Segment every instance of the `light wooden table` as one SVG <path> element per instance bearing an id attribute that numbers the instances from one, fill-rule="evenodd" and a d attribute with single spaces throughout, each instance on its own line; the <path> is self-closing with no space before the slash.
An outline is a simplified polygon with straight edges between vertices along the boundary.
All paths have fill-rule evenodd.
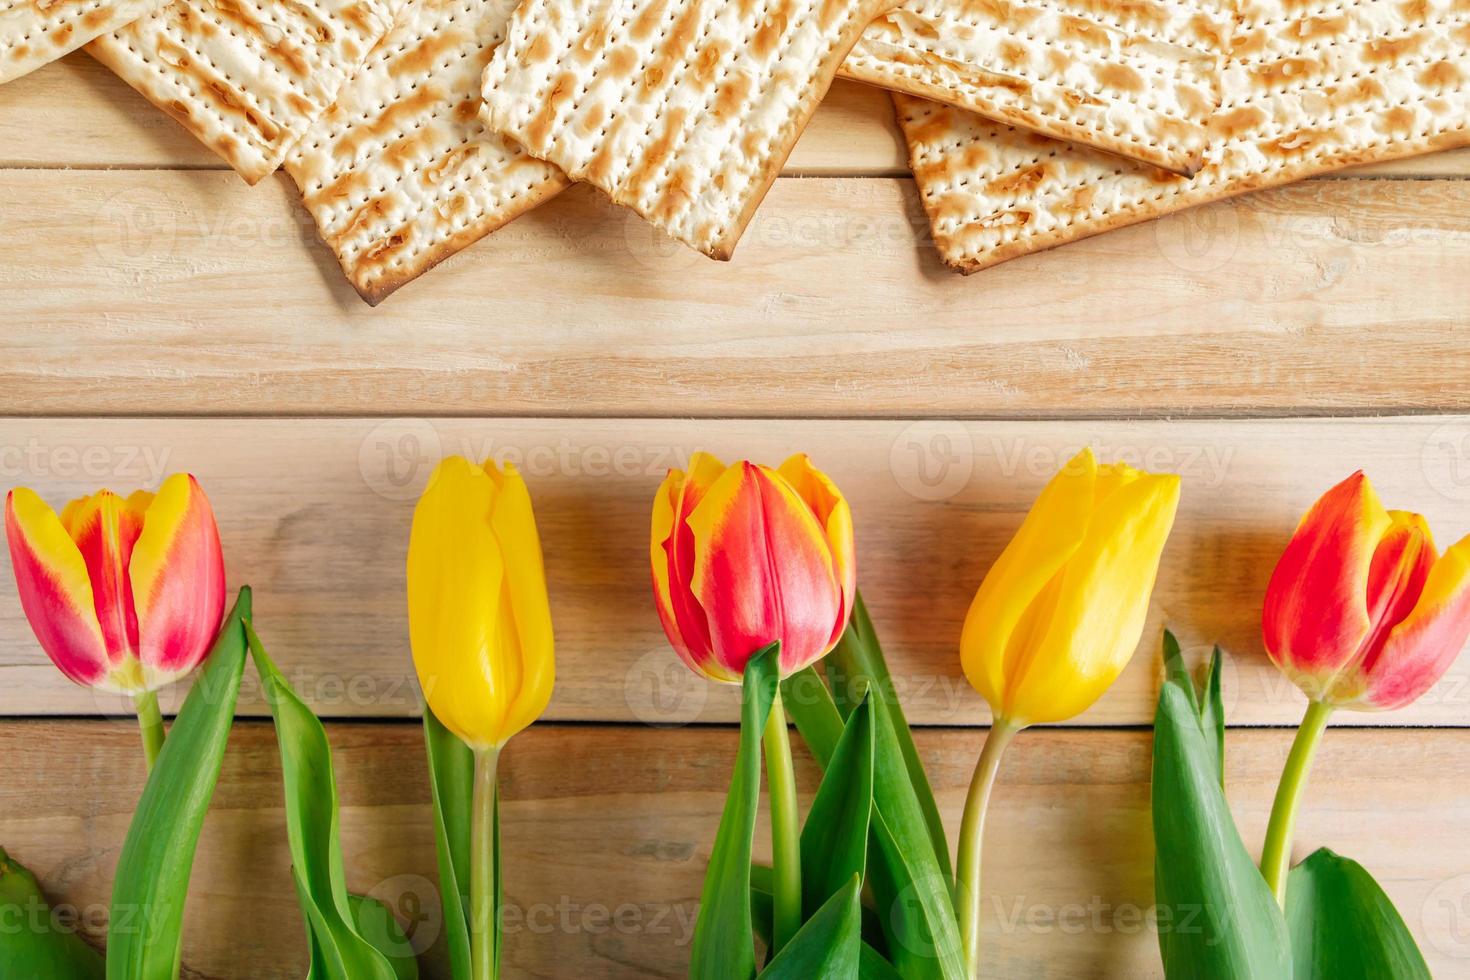
<path id="1" fill-rule="evenodd" d="M 660 244 L 638 221 L 578 189 L 521 220 L 370 310 L 350 291 L 282 177 L 251 189 L 99 67 L 79 55 L 0 89 L 0 475 L 57 501 L 104 483 L 125 490 L 188 469 L 204 481 L 220 519 L 231 583 L 256 587 L 258 625 L 289 678 L 329 722 L 342 790 L 349 884 L 392 901 L 427 943 L 437 934 L 432 833 L 403 608 L 403 560 L 412 503 L 434 459 L 449 451 L 519 459 L 533 488 L 545 545 L 558 635 L 558 687 L 545 721 L 511 744 L 505 764 L 509 977 L 679 977 L 734 748 L 735 698 L 685 672 L 663 640 L 648 596 L 645 533 L 651 495 L 665 469 L 699 448 L 771 460 L 806 448 L 853 499 L 864 587 L 948 818 L 955 822 L 988 714 L 960 676 L 954 646 L 969 597 L 1052 468 L 1077 446 L 1184 475 L 1184 498 L 1141 651 L 1113 691 L 1073 725 L 1027 732 L 1005 762 L 987 849 L 987 977 L 1094 978 L 1156 975 L 1147 776 L 1161 625 L 1175 626 L 1197 660 L 1214 640 L 1227 644 L 1230 794 L 1248 841 L 1257 844 L 1302 699 L 1264 660 L 1257 626 L 1264 581 L 1297 517 L 1320 490 L 1363 465 L 1389 505 L 1424 511 L 1445 544 L 1470 529 L 1470 151 L 1429 157 L 1254 195 L 960 278 L 936 261 L 882 93 L 836 86 L 729 265 Z M 1390 715 L 1342 715 L 1320 754 L 1299 832 L 1299 853 L 1325 843 L 1366 863 L 1396 900 L 1439 976 L 1470 972 L 1470 658 L 1415 707 Z M 122 704 L 65 683 L 32 641 L 6 573 L 0 579 L 0 840 L 99 934 L 118 848 L 143 775 L 136 735 Z M 277 758 L 252 675 L 196 865 L 184 955 L 193 976 L 301 977 L 306 944 L 288 877 Z M 429 976 L 445 976 L 437 945 L 424 957 Z"/>

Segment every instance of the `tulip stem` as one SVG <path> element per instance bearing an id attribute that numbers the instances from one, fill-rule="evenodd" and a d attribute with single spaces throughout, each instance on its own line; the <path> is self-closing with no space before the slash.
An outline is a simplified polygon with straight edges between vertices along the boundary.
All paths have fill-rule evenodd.
<path id="1" fill-rule="evenodd" d="M 471 889 L 470 911 L 472 980 L 494 980 L 498 973 L 495 868 L 496 846 L 499 829 L 496 819 L 496 787 L 499 746 L 476 750 L 472 798 Z"/>
<path id="2" fill-rule="evenodd" d="M 140 727 L 145 756 L 147 772 L 151 773 L 165 738 L 165 730 L 156 692 L 147 691 L 134 697 L 134 703 Z"/>
<path id="3" fill-rule="evenodd" d="M 1310 701 L 1303 720 L 1298 729 L 1283 772 L 1274 801 L 1261 858 L 1261 870 L 1279 905 L 1284 909 L 1293 838 L 1296 809 L 1318 745 L 1333 709 L 1330 705 L 1315 700 Z"/>
<path id="4" fill-rule="evenodd" d="M 772 954 L 780 949 L 799 931 L 802 921 L 802 897 L 800 833 L 794 772 L 787 722 L 778 686 L 769 714 L 764 735 L 764 745 L 771 816 L 773 871 L 773 907 Z"/>
<path id="5" fill-rule="evenodd" d="M 957 867 L 960 878 L 958 891 L 959 917 L 966 963 L 966 977 L 972 979 L 978 975 L 981 928 L 981 849 L 985 821 L 991 793 L 1004 751 L 1021 726 L 1005 718 L 996 718 L 992 723 L 975 769 L 964 809 L 958 846 Z"/>

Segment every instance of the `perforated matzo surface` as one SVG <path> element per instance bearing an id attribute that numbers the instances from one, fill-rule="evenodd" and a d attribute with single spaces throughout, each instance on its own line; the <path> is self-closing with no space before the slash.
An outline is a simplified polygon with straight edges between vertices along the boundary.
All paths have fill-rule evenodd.
<path id="1" fill-rule="evenodd" d="M 0 83 L 10 81 L 65 55 L 103 33 L 112 31 L 159 7 L 164 0 L 0 0 Z"/>
<path id="2" fill-rule="evenodd" d="M 285 162 L 326 242 L 336 253 L 349 280 L 364 298 L 373 304 L 444 259 L 557 193 L 568 183 L 555 167 L 530 157 L 502 137 L 486 131 L 478 116 L 480 77 L 495 45 L 501 42 L 515 0 L 411 0 L 399 24 L 377 48 Z"/>
<path id="3" fill-rule="evenodd" d="M 911 164 L 944 261 L 968 273 L 1014 257 L 1250 190 L 1279 185 L 1317 173 L 1470 143 L 1470 0 L 1352 0 L 1348 2 L 1246 1 L 1221 80 L 1222 104 L 1212 120 L 1205 167 L 1189 180 L 987 122 L 974 114 L 897 94 L 894 99 L 909 148 Z"/>
<path id="4" fill-rule="evenodd" d="M 843 76 L 970 109 L 990 119 L 1103 149 L 1185 174 L 1199 168 L 1207 141 L 1206 123 L 1220 100 L 1217 81 L 1234 18 L 1234 0 L 910 0 L 871 23 L 839 71 Z"/>
<path id="5" fill-rule="evenodd" d="M 334 101 L 339 88 L 391 25 L 400 0 L 179 0 L 89 44 L 86 50 L 223 157 L 251 184 L 275 170 L 293 144 L 321 112 Z"/>
<path id="6" fill-rule="evenodd" d="M 554 163 L 574 178 L 590 182 L 680 240 L 717 258 L 727 258 L 861 29 L 893 0 L 525 0 L 513 16 L 508 39 L 492 60 L 485 77 L 485 119 L 492 129 L 506 133 L 536 156 Z"/>

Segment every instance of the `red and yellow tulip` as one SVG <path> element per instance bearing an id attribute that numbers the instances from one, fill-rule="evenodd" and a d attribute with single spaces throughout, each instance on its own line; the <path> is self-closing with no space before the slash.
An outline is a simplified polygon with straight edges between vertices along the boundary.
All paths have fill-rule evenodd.
<path id="1" fill-rule="evenodd" d="M 1366 476 L 1359 471 L 1326 492 L 1305 515 L 1272 574 L 1265 599 L 1263 629 L 1265 647 L 1276 664 L 1314 701 L 1361 710 L 1400 708 L 1421 696 L 1442 676 L 1470 637 L 1470 536 L 1438 555 L 1427 522 L 1418 514 L 1384 509 Z"/>
<path id="2" fill-rule="evenodd" d="M 191 671 L 207 655 L 223 618 L 225 598 L 224 568 L 219 534 L 208 498 L 191 475 L 178 473 L 165 479 L 157 494 L 139 491 L 125 498 L 106 490 L 70 502 L 59 516 L 31 489 L 15 488 L 6 499 L 6 534 L 22 607 L 43 649 L 62 672 L 78 684 L 137 695 L 152 692 Z"/>
<path id="3" fill-rule="evenodd" d="M 728 467 L 709 453 L 695 453 L 687 471 L 671 470 L 654 500 L 650 554 L 656 604 L 666 634 L 681 658 L 695 671 L 719 682 L 739 682 L 749 658 L 774 642 L 780 641 L 780 672 L 784 677 L 821 659 L 836 645 L 846 626 L 856 593 L 852 519 L 848 504 L 832 481 L 800 453 L 774 469 L 744 460 Z"/>

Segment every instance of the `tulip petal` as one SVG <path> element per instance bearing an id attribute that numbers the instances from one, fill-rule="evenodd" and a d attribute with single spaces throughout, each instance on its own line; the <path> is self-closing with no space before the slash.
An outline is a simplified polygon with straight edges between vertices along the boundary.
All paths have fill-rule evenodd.
<path id="1" fill-rule="evenodd" d="M 797 453 L 783 462 L 777 471 L 812 510 L 825 532 L 834 567 L 834 574 L 841 587 L 842 608 L 829 642 L 834 645 L 845 630 L 852 610 L 856 591 L 856 561 L 851 508 L 833 481 L 813 464 L 805 453 Z"/>
<path id="2" fill-rule="evenodd" d="M 502 729 L 502 741 L 527 727 L 541 715 L 549 702 L 554 684 L 554 646 L 553 627 L 540 542 L 529 492 L 520 474 L 513 466 L 507 465 L 500 475 L 500 487 L 492 509 L 491 528 L 498 542 L 507 571 L 505 579 L 510 616 L 500 617 L 505 623 L 514 623 L 515 645 L 507 648 L 517 651 L 519 656 L 519 691 L 507 712 Z M 486 470 L 494 466 L 487 461 Z"/>
<path id="3" fill-rule="evenodd" d="M 1409 704 L 1430 689 L 1444 674 L 1470 638 L 1470 536 L 1454 545 L 1432 565 L 1414 609 L 1393 628 L 1377 657 L 1365 667 L 1367 686 L 1362 703 L 1343 706 L 1376 709 L 1391 709 Z"/>
<path id="4" fill-rule="evenodd" d="M 191 474 L 175 474 L 165 479 L 156 496 L 140 492 L 129 498 L 128 509 L 145 511 L 140 532 L 131 552 L 128 574 L 136 624 L 138 657 L 144 669 L 145 686 L 151 690 L 191 671 L 208 653 L 224 617 L 226 594 L 222 549 L 214 514 L 205 493 Z"/>
<path id="5" fill-rule="evenodd" d="M 1266 649 L 1278 666 L 1309 693 L 1350 663 L 1362 647 L 1372 628 L 1367 599 L 1372 562 L 1379 543 L 1393 522 L 1361 470 L 1327 491 L 1303 518 L 1271 576 L 1263 612 L 1263 638 Z"/>
<path id="6" fill-rule="evenodd" d="M 1040 643 L 1028 644 L 1022 660 L 1011 667 L 1004 716 L 1025 724 L 1055 722 L 1074 717 L 1091 706 L 1118 677 L 1137 648 L 1144 626 L 1161 555 L 1173 523 L 1180 494 L 1180 479 L 1175 475 L 1140 474 L 1115 482 L 1113 491 L 1097 503 L 1083 540 L 1062 571 Z"/>
<path id="7" fill-rule="evenodd" d="M 1084 449 L 1058 471 L 1042 491 L 1015 534 L 982 581 L 966 617 L 961 640 L 961 662 L 967 678 L 998 714 L 1006 703 L 1007 651 L 1025 647 L 1023 633 L 1045 624 L 1044 611 L 1036 601 L 1059 574 L 1085 537 L 1095 492 L 1097 465 L 1090 449 Z"/>
<path id="8" fill-rule="evenodd" d="M 508 639 L 500 627 L 499 605 L 505 599 L 504 566 L 490 523 L 496 487 L 485 471 L 461 457 L 448 457 L 437 466 L 414 512 L 407 561 L 407 588 L 411 649 L 421 688 L 433 712 L 443 724 L 473 748 L 487 748 L 499 744 L 507 704 L 518 694 L 520 677 L 507 678 L 497 667 L 499 648 Z"/>
<path id="9" fill-rule="evenodd" d="M 691 589 L 696 559 L 696 543 L 688 522 L 689 516 L 700 504 L 709 490 L 727 471 L 725 464 L 711 454 L 698 452 L 691 457 L 687 474 L 679 473 L 677 482 L 672 484 L 674 473 L 664 482 L 671 495 L 673 525 L 668 536 L 663 539 L 664 561 L 669 580 L 669 606 L 672 619 L 664 622 L 665 630 L 678 655 L 692 669 L 714 680 L 739 684 L 742 674 L 716 662 L 707 614 Z"/>
<path id="10" fill-rule="evenodd" d="M 139 646 L 139 628 L 134 600 L 133 585 L 128 571 L 135 545 L 143 529 L 145 517 L 115 493 L 105 490 L 69 503 L 63 512 L 63 523 L 85 562 L 92 585 L 96 618 L 100 625 L 112 668 L 130 676 L 120 679 L 125 690 L 142 684 L 135 665 Z"/>
<path id="11" fill-rule="evenodd" d="M 730 468 L 713 484 L 685 522 L 693 535 L 695 559 L 691 588 L 710 621 L 715 661 L 731 674 L 739 677 L 750 657 L 778 637 L 782 640 L 781 671 L 783 677 L 816 661 L 830 649 L 833 624 L 842 607 L 841 585 L 836 579 L 825 532 L 810 508 L 776 471 L 744 461 Z"/>
<path id="12" fill-rule="evenodd" d="M 59 518 L 40 497 L 28 488 L 15 488 L 6 499 L 6 534 L 21 605 L 43 650 L 66 676 L 78 684 L 93 686 L 106 676 L 110 668 L 105 640 L 97 618 L 92 587 L 85 560 Z"/>

